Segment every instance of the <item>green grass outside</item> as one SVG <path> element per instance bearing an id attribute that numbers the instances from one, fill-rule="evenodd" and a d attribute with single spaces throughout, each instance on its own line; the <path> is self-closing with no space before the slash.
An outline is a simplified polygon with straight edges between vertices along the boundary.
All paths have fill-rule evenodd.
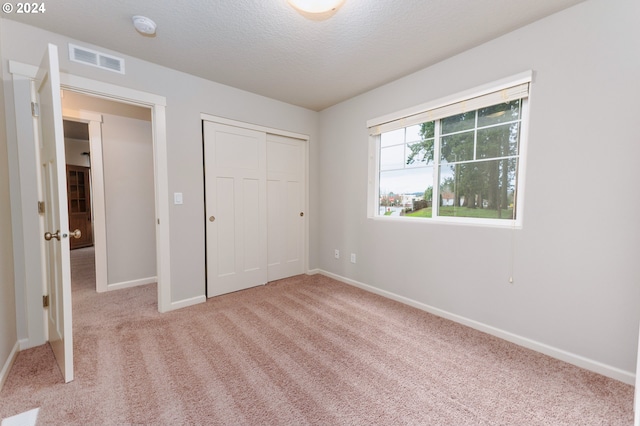
<path id="1" fill-rule="evenodd" d="M 432 217 L 432 209 L 433 208 L 430 207 L 422 209 L 413 212 L 407 213 L 406 212 L 405 216 L 415 217 L 430 218 Z"/>
<path id="2" fill-rule="evenodd" d="M 439 216 L 462 217 L 481 218 L 498 219 L 498 210 L 482 209 L 472 209 L 465 207 L 442 206 L 439 210 Z M 423 209 L 410 213 L 406 213 L 406 216 L 413 217 L 432 218 L 432 209 L 431 207 Z M 512 209 L 507 210 L 502 210 L 502 219 L 511 219 Z"/>

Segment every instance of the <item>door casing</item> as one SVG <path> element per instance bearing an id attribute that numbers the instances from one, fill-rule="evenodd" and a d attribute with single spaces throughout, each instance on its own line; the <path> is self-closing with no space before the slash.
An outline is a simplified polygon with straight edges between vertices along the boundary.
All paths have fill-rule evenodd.
<path id="1" fill-rule="evenodd" d="M 96 288 L 96 292 L 104 292 L 108 290 L 107 263 L 106 228 L 104 177 L 103 169 L 101 128 L 102 124 L 102 115 L 97 113 L 85 111 L 77 111 L 66 109 L 63 101 L 63 115 L 65 119 L 86 123 L 89 127 L 89 131 L 91 178 L 93 213 L 94 250 L 95 262 Z"/>

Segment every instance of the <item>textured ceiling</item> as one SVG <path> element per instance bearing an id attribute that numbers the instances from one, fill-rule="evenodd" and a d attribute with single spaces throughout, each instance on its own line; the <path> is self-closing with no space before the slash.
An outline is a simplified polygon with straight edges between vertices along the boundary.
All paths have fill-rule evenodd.
<path id="1" fill-rule="evenodd" d="M 45 3 L 47 11 L 41 15 L 2 14 L 3 16 L 106 48 L 231 86 L 314 110 L 322 109 L 423 68 L 584 0 L 347 0 L 331 18 L 323 20 L 309 20 L 288 5 L 287 0 L 199 0 L 181 1 L 159 0 L 57 0 Z M 142 37 L 132 28 L 132 15 L 146 15 L 158 24 L 156 37 Z"/>

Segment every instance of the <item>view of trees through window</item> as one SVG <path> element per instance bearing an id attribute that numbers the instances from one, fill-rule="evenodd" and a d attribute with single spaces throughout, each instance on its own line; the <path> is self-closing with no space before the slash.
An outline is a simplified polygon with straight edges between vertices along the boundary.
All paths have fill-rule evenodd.
<path id="1" fill-rule="evenodd" d="M 448 216 L 493 219 L 515 219 L 516 185 L 518 168 L 522 105 L 522 100 L 516 100 L 387 132 L 380 134 L 379 215 L 398 215 L 427 218 L 439 216 Z"/>

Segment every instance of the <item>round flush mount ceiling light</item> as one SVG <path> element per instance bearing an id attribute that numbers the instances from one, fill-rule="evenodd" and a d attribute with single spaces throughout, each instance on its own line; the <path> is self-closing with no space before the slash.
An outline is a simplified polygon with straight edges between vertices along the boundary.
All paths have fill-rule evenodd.
<path id="1" fill-rule="evenodd" d="M 345 0 L 288 0 L 289 4 L 300 11 L 312 14 L 319 14 L 326 13 L 331 11 L 335 11 Z"/>
<path id="2" fill-rule="evenodd" d="M 146 17 L 142 16 L 133 16 L 132 18 L 133 24 L 136 30 L 140 33 L 144 35 L 154 35 L 156 32 L 156 23 L 152 20 Z"/>

